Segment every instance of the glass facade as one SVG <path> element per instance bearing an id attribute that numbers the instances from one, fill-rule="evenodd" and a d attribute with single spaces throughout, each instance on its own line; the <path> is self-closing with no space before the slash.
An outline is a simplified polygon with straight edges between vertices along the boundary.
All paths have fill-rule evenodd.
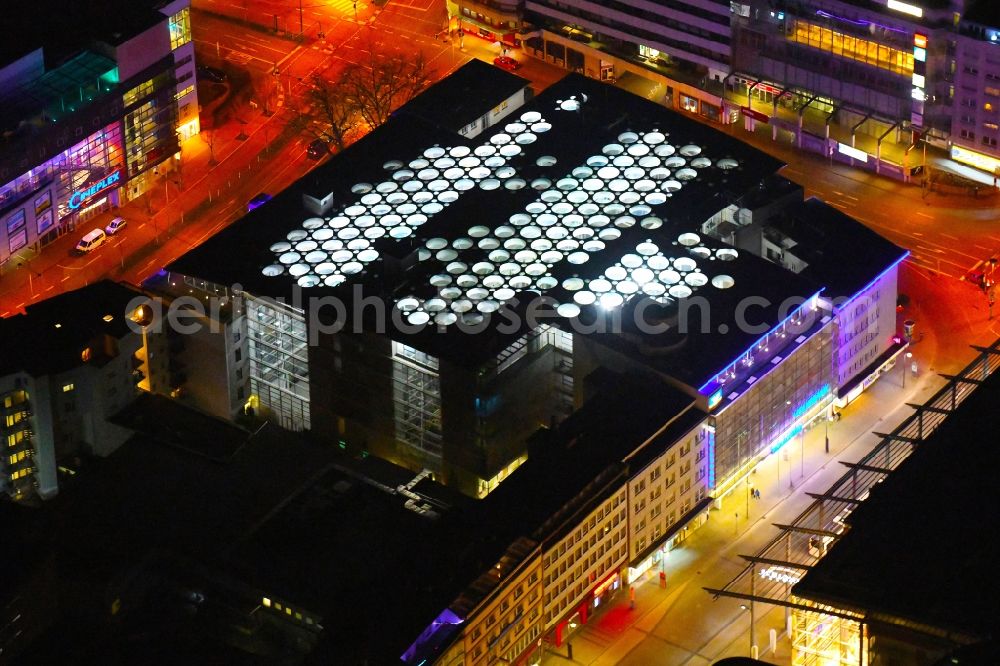
<path id="1" fill-rule="evenodd" d="M 770 449 L 776 450 L 793 438 L 803 428 L 802 419 L 826 403 L 835 390 L 832 335 L 835 328 L 828 323 L 787 357 L 780 361 L 762 378 L 716 415 L 716 432 L 715 467 L 718 486 L 722 487 L 761 453 Z"/>
<path id="2" fill-rule="evenodd" d="M 418 452 L 440 463 L 442 455 L 441 408 L 441 397 L 438 359 L 401 343 L 393 342 L 393 391 L 395 434 L 398 444 Z"/>
<path id="3" fill-rule="evenodd" d="M 175 131 L 177 111 L 173 78 L 171 72 L 163 72 L 125 92 L 123 99 L 126 110 L 124 120 L 127 163 L 127 176 L 130 182 L 131 197 L 141 193 L 146 190 L 144 180 L 133 180 L 147 169 L 158 164 L 177 150 L 177 139 Z"/>
<path id="4" fill-rule="evenodd" d="M 45 245 L 67 230 L 72 230 L 76 223 L 109 207 L 109 199 L 118 188 L 104 189 L 86 197 L 76 193 L 85 193 L 88 188 L 123 166 L 123 151 L 120 124 L 113 123 L 87 137 L 75 145 L 0 187 L 0 262 L 12 253 L 28 245 Z"/>
<path id="5" fill-rule="evenodd" d="M 870 40 L 842 33 L 829 28 L 799 19 L 795 19 L 788 37 L 791 41 L 826 51 L 835 55 L 859 61 L 899 74 L 908 75 L 912 74 L 914 67 L 914 59 L 912 51 L 901 50 Z"/>
<path id="6" fill-rule="evenodd" d="M 310 425 L 308 358 L 306 324 L 301 314 L 283 306 L 269 303 L 247 296 L 246 303 L 249 357 L 250 361 L 251 393 L 258 397 L 260 405 L 271 412 L 280 426 L 293 431 L 308 430 Z M 240 354 L 241 350 L 237 348 L 234 353 Z"/>

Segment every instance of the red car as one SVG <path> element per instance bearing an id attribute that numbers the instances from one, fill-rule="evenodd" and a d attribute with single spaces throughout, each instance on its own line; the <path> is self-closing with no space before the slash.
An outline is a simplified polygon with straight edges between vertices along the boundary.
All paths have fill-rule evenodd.
<path id="1" fill-rule="evenodd" d="M 496 66 L 509 71 L 514 71 L 521 67 L 521 63 L 514 59 L 508 56 L 499 56 L 493 61 Z"/>

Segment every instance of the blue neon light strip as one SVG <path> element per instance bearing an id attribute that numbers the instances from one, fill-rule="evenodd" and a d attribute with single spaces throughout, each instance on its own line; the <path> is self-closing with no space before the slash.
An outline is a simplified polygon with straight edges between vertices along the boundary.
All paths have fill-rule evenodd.
<path id="1" fill-rule="evenodd" d="M 802 403 L 792 414 L 793 419 L 797 419 L 805 414 L 828 395 L 830 392 L 830 388 L 828 384 L 824 385 Z"/>
<path id="2" fill-rule="evenodd" d="M 791 429 L 772 445 L 770 450 L 772 454 L 778 451 L 803 430 L 802 425 L 798 425 Z"/>
<path id="3" fill-rule="evenodd" d="M 739 362 L 741 358 L 750 352 L 759 344 L 777 331 L 797 315 L 807 306 L 814 302 L 815 300 L 825 288 L 822 288 L 807 299 L 797 308 L 778 324 L 759 338 L 741 353 L 736 356 L 736 359 L 727 365 L 721 370 L 712 374 L 710 379 L 698 389 L 700 393 L 704 393 L 705 389 L 716 382 L 717 377 Z"/>
<path id="4" fill-rule="evenodd" d="M 716 484 L 716 476 L 715 461 L 716 457 L 715 444 L 715 432 L 714 428 L 708 429 L 708 460 L 707 464 L 708 468 L 708 486 L 710 491 L 714 491 Z"/>
<path id="5" fill-rule="evenodd" d="M 858 26 L 864 26 L 866 27 L 872 25 L 891 31 L 899 33 L 905 33 L 909 32 L 906 30 L 885 25 L 873 21 L 865 20 L 854 20 L 844 17 L 838 16 L 822 10 L 816 10 L 817 15 L 825 18 L 829 18 Z"/>
<path id="6" fill-rule="evenodd" d="M 841 311 L 848 305 L 869 289 L 880 280 L 888 273 L 894 269 L 903 261 L 910 256 L 910 250 L 905 250 L 903 254 L 887 268 L 864 287 L 858 291 L 846 301 L 836 308 Z"/>

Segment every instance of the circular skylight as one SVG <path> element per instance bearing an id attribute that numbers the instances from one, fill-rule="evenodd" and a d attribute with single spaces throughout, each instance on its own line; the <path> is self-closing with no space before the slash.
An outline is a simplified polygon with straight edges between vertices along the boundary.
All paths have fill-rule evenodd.
<path id="1" fill-rule="evenodd" d="M 663 221 L 653 210 L 698 173 L 695 168 L 712 166 L 693 143 L 682 147 L 679 153 L 692 158 L 690 167 L 661 132 L 623 131 L 600 151 L 566 173 L 526 180 L 518 174 L 514 160 L 552 126 L 538 111 L 526 111 L 474 148 L 433 146 L 411 161 L 391 160 L 384 163 L 385 179 L 375 184 L 357 183 L 351 190 L 358 197 L 327 219 L 309 217 L 283 241 L 270 246 L 277 260 L 263 270 L 266 275 L 290 274 L 303 286 L 338 285 L 380 257 L 370 243 L 384 235 L 398 240 L 419 234 L 418 228 L 473 187 L 498 195 L 530 187 L 538 197 L 495 229 L 487 222 L 467 226 L 467 236 L 420 238 L 417 259 L 432 263 L 428 282 L 434 293 L 427 298 L 404 294 L 397 303 L 409 323 L 434 323 L 440 326 L 478 321 L 521 292 L 544 293 L 560 286 L 552 270 L 559 264 L 583 265 L 618 242 L 624 229 L 662 227 Z M 709 277 L 697 271 L 695 258 L 664 254 L 655 242 L 646 240 L 591 278 L 568 277 L 560 284 L 574 299 L 558 306 L 557 312 L 564 317 L 578 316 L 581 306 L 618 307 L 636 293 L 658 299 L 679 298 L 708 283 Z M 682 234 L 678 243 L 690 253 L 704 249 L 697 234 Z M 577 111 L 583 101 L 574 97 L 558 102 L 561 111 Z M 538 167 L 556 167 L 556 157 L 544 155 L 534 159 Z"/>

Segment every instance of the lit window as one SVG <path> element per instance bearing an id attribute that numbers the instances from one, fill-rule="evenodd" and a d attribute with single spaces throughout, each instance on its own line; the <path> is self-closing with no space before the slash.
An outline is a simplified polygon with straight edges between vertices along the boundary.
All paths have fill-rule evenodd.
<path id="1" fill-rule="evenodd" d="M 262 600 L 263 605 L 266 607 L 271 607 L 271 601 L 269 598 L 265 597 Z"/>
<path id="2" fill-rule="evenodd" d="M 113 320 L 113 316 L 109 314 L 105 314 L 102 319 L 106 322 L 110 322 Z"/>
<path id="3" fill-rule="evenodd" d="M 62 391 L 65 393 L 73 391 L 75 387 L 73 383 L 63 384 Z"/>
<path id="4" fill-rule="evenodd" d="M 91 358 L 91 350 L 89 347 L 82 350 L 81 355 L 81 360 L 84 362 L 88 362 Z"/>
<path id="5" fill-rule="evenodd" d="M 192 38 L 191 34 L 190 19 L 190 9 L 186 7 L 170 17 L 168 24 L 172 50 L 190 42 Z"/>

